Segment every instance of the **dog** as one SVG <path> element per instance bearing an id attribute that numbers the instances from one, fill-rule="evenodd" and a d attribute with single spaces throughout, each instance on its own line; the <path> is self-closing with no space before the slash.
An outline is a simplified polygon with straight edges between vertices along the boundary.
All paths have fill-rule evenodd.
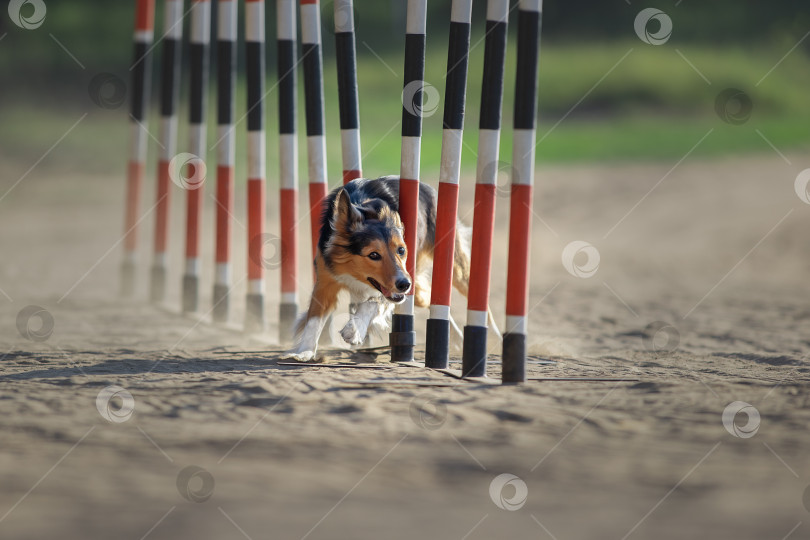
<path id="1" fill-rule="evenodd" d="M 340 333 L 344 341 L 353 346 L 361 345 L 370 333 L 382 336 L 389 327 L 391 314 L 395 305 L 403 302 L 407 293 L 414 287 L 414 304 L 418 307 L 429 307 L 433 255 L 436 227 L 436 191 L 425 183 L 419 183 L 419 207 L 415 253 L 409 253 L 403 237 L 404 229 L 398 210 L 399 177 L 386 176 L 375 179 L 356 179 L 334 190 L 324 199 L 320 233 L 314 262 L 315 282 L 309 307 L 297 322 L 295 346 L 285 354 L 284 358 L 305 361 L 314 359 L 322 330 L 327 319 L 336 307 L 339 293 L 346 289 L 349 293 L 353 311 Z M 466 297 L 468 290 L 470 267 L 470 229 L 458 222 L 454 251 L 453 286 Z M 408 256 L 416 256 L 416 276 L 410 276 L 406 268 Z M 491 328 L 498 333 L 490 312 Z M 457 333 L 459 328 L 452 322 Z"/>

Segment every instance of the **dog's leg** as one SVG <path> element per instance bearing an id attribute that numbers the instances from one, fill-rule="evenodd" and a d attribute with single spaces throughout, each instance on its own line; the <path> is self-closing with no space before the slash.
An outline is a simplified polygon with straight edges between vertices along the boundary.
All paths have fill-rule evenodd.
<path id="1" fill-rule="evenodd" d="M 346 343 L 356 346 L 362 344 L 366 338 L 369 326 L 372 321 L 377 315 L 379 308 L 379 302 L 372 300 L 368 300 L 363 302 L 355 303 L 355 310 L 350 316 L 349 320 L 340 332 L 342 337 Z"/>
<path id="2" fill-rule="evenodd" d="M 297 338 L 295 347 L 286 352 L 283 358 L 301 361 L 308 361 L 315 358 L 319 337 L 328 317 L 336 308 L 338 293 L 342 287 L 323 266 L 322 262 L 316 256 L 316 282 L 314 287 L 311 301 L 307 312 L 299 321 L 297 325 Z"/>

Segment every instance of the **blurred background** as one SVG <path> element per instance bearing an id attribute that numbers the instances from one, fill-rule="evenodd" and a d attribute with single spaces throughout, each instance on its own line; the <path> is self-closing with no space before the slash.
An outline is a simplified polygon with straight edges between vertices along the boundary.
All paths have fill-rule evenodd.
<path id="1" fill-rule="evenodd" d="M 732 117 L 693 152 L 696 156 L 770 151 L 762 136 L 783 152 L 810 143 L 810 101 L 805 96 L 810 83 L 810 40 L 805 40 L 810 13 L 799 0 L 694 2 L 690 1 L 571 0 L 545 2 L 540 72 L 538 162 L 655 160 L 681 157 L 708 128 L 717 125 L 718 94 L 730 87 L 745 94 L 719 104 Z M 84 112 L 90 113 L 81 126 L 81 136 L 65 139 L 42 166 L 72 166 L 88 172 L 122 172 L 126 159 L 128 94 L 119 107 L 99 108 L 91 99 L 93 77 L 101 73 L 113 73 L 128 85 L 134 2 L 71 1 L 47 3 L 47 18 L 35 32 L 17 27 L 4 13 L 0 20 L 0 71 L 2 75 L 0 158 L 32 163 Z M 362 147 L 366 175 L 396 174 L 399 164 L 399 131 L 402 57 L 405 1 L 356 1 Z M 468 173 L 474 170 L 486 2 L 475 2 L 474 10 L 464 157 Z M 340 168 L 332 7 L 328 0 L 322 5 L 327 124 L 330 178 L 339 178 Z M 430 0 L 429 7 L 426 81 L 443 93 L 450 0 Z M 645 7 L 659 8 L 673 21 L 666 48 L 642 42 L 633 26 L 638 12 Z M 425 121 L 422 168 L 426 176 L 437 173 L 441 135 L 441 104 Z M 276 183 L 276 95 L 268 95 L 269 185 Z M 267 2 L 268 89 L 275 80 L 275 2 Z M 515 20 L 513 12 L 506 82 L 504 126 L 511 125 Z M 185 139 L 183 118 L 187 118 L 187 64 L 182 91 L 180 150 Z M 162 2 L 157 2 L 156 39 L 162 34 Z M 506 128 L 501 155 L 509 159 L 510 137 Z M 237 117 L 244 111 L 244 86 L 240 83 Z M 303 97 L 299 102 L 299 128 L 303 130 Z M 646 30 L 655 35 L 659 22 L 651 20 Z M 154 49 L 154 73 L 159 67 L 159 46 Z M 153 92 L 152 119 L 157 119 L 157 98 Z M 213 114 L 215 103 L 213 89 L 208 103 Z M 299 92 L 304 87 L 299 72 Z"/>

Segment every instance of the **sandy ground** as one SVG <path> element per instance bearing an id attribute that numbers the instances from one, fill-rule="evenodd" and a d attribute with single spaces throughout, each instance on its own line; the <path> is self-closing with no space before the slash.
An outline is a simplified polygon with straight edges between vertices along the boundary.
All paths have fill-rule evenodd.
<path id="1" fill-rule="evenodd" d="M 627 377 L 634 382 L 531 382 L 519 387 L 462 382 L 424 369 L 389 365 L 387 357 L 331 352 L 326 360 L 375 364 L 367 369 L 279 366 L 275 332 L 277 275 L 268 276 L 270 332 L 260 339 L 209 324 L 204 316 L 179 316 L 180 249 L 172 259 L 171 300 L 162 308 L 116 298 L 123 179 L 58 173 L 44 162 L 0 201 L 0 321 L 0 479 L 0 538 L 219 538 L 617 538 L 805 538 L 810 534 L 809 373 L 810 311 L 807 300 L 809 207 L 794 193 L 794 180 L 808 156 L 766 154 L 747 158 L 638 165 L 544 167 L 538 170 L 530 319 L 532 360 L 551 359 L 553 364 L 530 363 L 533 377 Z M 575 277 L 562 265 L 562 251 L 572 241 L 588 241 L 599 254 L 599 266 L 589 278 Z M 506 242 L 497 243 L 493 310 L 502 321 Z M 54 321 L 49 337 L 36 316 L 27 322 L 20 314 L 29 305 L 41 306 Z M 4 164 L 1 191 L 6 192 L 31 164 Z M 574 258 L 571 268 L 585 274 L 596 264 L 583 253 Z M 116 384 L 133 398 L 105 401 L 105 389 Z M 241 318 L 242 283 L 234 290 L 233 327 Z M 145 297 L 148 241 L 144 245 L 139 299 Z M 237 224 L 238 277 L 242 275 L 243 232 Z M 211 267 L 205 267 L 204 307 L 210 305 Z M 723 411 L 737 401 L 751 405 L 734 416 Z M 471 189 L 463 190 L 461 215 L 471 209 Z M 498 220 L 498 237 L 506 239 L 506 212 Z M 142 239 L 150 239 L 152 216 L 146 216 Z M 178 247 L 183 228 L 178 221 L 172 241 Z M 464 302 L 456 302 L 455 314 L 463 322 Z M 182 202 L 177 192 L 173 209 L 179 218 Z M 268 208 L 275 231 L 275 201 Z"/>

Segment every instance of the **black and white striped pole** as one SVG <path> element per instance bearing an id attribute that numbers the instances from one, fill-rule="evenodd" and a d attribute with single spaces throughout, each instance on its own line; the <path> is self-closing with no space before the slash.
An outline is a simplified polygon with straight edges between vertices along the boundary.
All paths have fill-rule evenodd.
<path id="1" fill-rule="evenodd" d="M 464 329 L 462 373 L 468 376 L 485 376 L 487 353 L 487 321 L 489 309 L 489 298 L 499 153 L 504 75 L 509 7 L 509 0 L 488 0 L 482 88 L 479 123 L 479 132 L 474 212 L 471 251 L 471 259 L 466 325 Z"/>
<path id="2" fill-rule="evenodd" d="M 449 359 L 450 305 L 453 277 L 459 181 L 469 54 L 472 0 L 452 0 L 444 110 L 441 161 L 437 205 L 436 230 L 434 250 L 430 313 L 426 327 L 426 366 L 438 369 L 447 368 Z"/>
<path id="3" fill-rule="evenodd" d="M 160 124 L 159 139 L 161 147 L 158 160 L 155 217 L 153 264 L 150 277 L 150 299 L 154 302 L 161 302 L 165 300 L 166 288 L 171 190 L 170 163 L 177 151 L 177 138 L 178 120 L 177 109 L 179 94 L 181 61 L 183 0 L 166 0 L 164 6 L 164 36 L 162 42 L 162 52 L 160 78 Z"/>
<path id="4" fill-rule="evenodd" d="M 231 240 L 234 205 L 235 134 L 234 129 L 237 34 L 237 0 L 218 0 L 217 53 L 217 139 L 216 214 L 215 265 L 215 276 L 212 300 L 212 317 L 215 322 L 225 322 L 229 319 L 230 309 L 229 291 L 232 283 Z"/>
<path id="5" fill-rule="evenodd" d="M 279 128 L 280 222 L 281 252 L 281 299 L 279 317 L 279 343 L 286 343 L 292 340 L 298 308 L 297 288 L 298 280 L 298 146 L 296 130 L 297 109 L 296 84 L 296 24 L 297 20 L 295 0 L 277 0 L 277 70 L 279 94 L 278 108 Z"/>
<path id="6" fill-rule="evenodd" d="M 422 120 L 422 99 L 424 84 L 427 0 L 408 0 L 407 7 L 404 65 L 401 161 L 399 191 L 399 211 L 404 227 L 404 238 L 408 252 L 406 266 L 410 276 L 415 276 L 419 187 Z M 415 335 L 414 328 L 414 302 L 413 286 L 406 296 L 404 302 L 398 305 L 392 317 L 392 330 L 389 336 L 392 362 L 412 362 L 414 358 Z"/>
<path id="7" fill-rule="evenodd" d="M 513 130 L 513 151 L 510 202 L 510 215 L 506 304 L 506 329 L 503 337 L 502 370 L 502 382 L 507 383 L 525 382 L 526 346 L 531 235 L 532 195 L 534 176 L 536 125 L 537 80 L 539 56 L 539 46 L 542 0 L 520 0 L 518 15 L 517 57 Z"/>
<path id="8" fill-rule="evenodd" d="M 204 187 L 207 132 L 206 112 L 209 77 L 209 58 L 211 19 L 211 0 L 192 0 L 189 55 L 190 67 L 190 84 L 189 153 L 193 155 L 183 176 L 186 190 L 186 236 L 185 271 L 182 282 L 182 308 L 184 312 L 196 312 L 199 308 L 200 250 L 203 193 Z"/>
<path id="9" fill-rule="evenodd" d="M 154 16 L 154 0 L 136 0 L 133 63 L 131 69 L 130 152 L 127 168 L 126 192 L 124 256 L 121 268 L 121 294 L 128 297 L 134 293 L 137 256 L 137 228 L 139 221 L 141 183 L 143 183 L 144 169 L 147 152 L 147 110 L 149 106 L 149 99 L 151 75 L 151 56 L 150 51 L 153 40 Z"/>
<path id="10" fill-rule="evenodd" d="M 245 35 L 247 95 L 248 143 L 247 152 L 248 168 L 247 172 L 248 256 L 248 282 L 245 313 L 245 331 L 251 333 L 262 333 L 265 329 L 263 251 L 265 219 L 266 183 L 266 146 L 264 101 L 265 85 L 265 0 L 245 0 Z"/>
<path id="11" fill-rule="evenodd" d="M 362 176 L 362 164 L 359 123 L 359 103 L 357 77 L 355 31 L 353 0 L 334 0 L 334 14 L 336 49 L 336 61 L 338 81 L 338 94 L 340 118 L 341 140 L 343 171 L 343 184 Z"/>

